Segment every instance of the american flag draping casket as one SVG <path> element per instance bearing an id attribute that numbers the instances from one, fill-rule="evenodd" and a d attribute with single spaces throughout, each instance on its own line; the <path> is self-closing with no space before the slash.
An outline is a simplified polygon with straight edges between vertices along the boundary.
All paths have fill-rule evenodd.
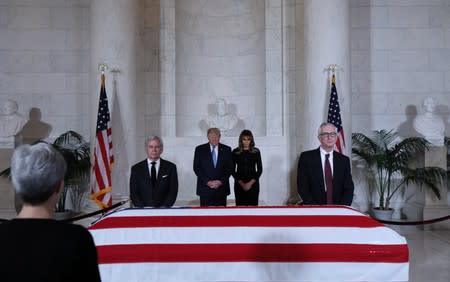
<path id="1" fill-rule="evenodd" d="M 406 240 L 400 235 L 369 217 L 353 209 L 340 206 L 298 206 L 300 207 L 210 208 L 132 209 L 126 209 L 114 212 L 93 224 L 89 229 L 93 236 L 98 252 L 102 281 L 285 281 L 408 281 L 409 260 Z"/>

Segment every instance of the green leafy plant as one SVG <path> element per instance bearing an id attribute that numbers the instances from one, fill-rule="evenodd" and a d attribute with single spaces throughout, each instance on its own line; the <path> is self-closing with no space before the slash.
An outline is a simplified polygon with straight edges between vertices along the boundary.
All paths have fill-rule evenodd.
<path id="1" fill-rule="evenodd" d="M 419 154 L 429 150 L 430 143 L 422 137 L 411 137 L 398 141 L 399 137 L 398 133 L 391 130 L 374 130 L 371 138 L 361 133 L 352 133 L 352 153 L 356 160 L 361 160 L 366 164 L 368 169 L 375 180 L 375 189 L 379 197 L 379 205 L 377 208 L 385 210 L 390 209 L 391 200 L 396 193 L 400 191 L 402 187 L 408 187 L 409 184 L 414 183 L 421 187 L 429 188 L 440 199 L 439 185 L 443 183 L 446 176 L 446 171 L 438 167 L 420 167 L 416 168 L 412 167 L 415 159 Z"/>
<path id="2" fill-rule="evenodd" d="M 66 202 L 67 194 L 70 193 L 70 197 L 72 201 L 72 206 L 79 206 L 81 199 L 86 191 L 88 186 L 91 165 L 90 158 L 90 144 L 84 140 L 84 138 L 78 133 L 74 131 L 67 131 L 56 138 L 52 145 L 62 154 L 67 164 L 67 169 L 65 177 L 65 186 L 59 201 L 56 207 L 56 212 L 65 211 L 66 209 Z"/>
<path id="3" fill-rule="evenodd" d="M 68 131 L 63 133 L 54 140 L 52 146 L 62 154 L 67 164 L 67 168 L 65 176 L 65 186 L 62 191 L 60 199 L 55 208 L 55 211 L 60 212 L 66 211 L 66 198 L 69 193 L 72 201 L 72 207 L 80 204 L 81 199 L 87 191 L 89 180 L 91 164 L 90 159 L 90 144 L 84 140 L 83 136 L 74 131 Z M 6 177 L 10 178 L 10 167 L 0 172 L 0 176 Z M 41 140 L 40 140 L 36 142 L 46 142 Z"/>

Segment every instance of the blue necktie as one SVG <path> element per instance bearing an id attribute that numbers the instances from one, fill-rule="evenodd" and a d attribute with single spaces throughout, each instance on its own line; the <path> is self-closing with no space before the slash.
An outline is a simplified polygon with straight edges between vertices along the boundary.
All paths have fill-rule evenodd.
<path id="1" fill-rule="evenodd" d="M 213 145 L 212 148 L 212 152 L 211 150 L 212 156 L 212 158 L 214 167 L 216 167 L 217 161 L 217 159 L 215 151 L 216 146 Z"/>

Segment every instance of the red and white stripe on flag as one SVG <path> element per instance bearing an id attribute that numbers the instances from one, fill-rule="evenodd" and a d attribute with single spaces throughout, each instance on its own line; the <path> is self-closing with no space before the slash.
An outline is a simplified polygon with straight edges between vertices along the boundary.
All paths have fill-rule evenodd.
<path id="1" fill-rule="evenodd" d="M 345 154 L 345 145 L 344 130 L 342 127 L 338 132 L 336 144 L 335 143 L 336 149 L 337 151 L 343 154 Z"/>
<path id="2" fill-rule="evenodd" d="M 92 225 L 89 229 L 97 246 L 102 281 L 407 281 L 409 264 L 407 241 L 395 232 L 367 216 L 349 208 L 338 206 L 320 207 L 305 207 L 209 208 L 135 209 L 126 209 L 111 214 Z"/>
<path id="3" fill-rule="evenodd" d="M 339 104 L 337 91 L 336 86 L 336 78 L 334 74 L 333 74 L 332 78 L 330 98 L 329 101 L 329 105 L 327 122 L 335 125 L 338 134 L 336 144 L 336 150 L 344 155 L 345 152 L 345 141 L 344 130 L 342 126 L 342 121 L 340 113 L 340 108 Z"/>
<path id="4" fill-rule="evenodd" d="M 92 175 L 91 198 L 102 208 L 108 207 L 112 205 L 112 183 L 111 170 L 114 163 L 114 160 L 112 148 L 112 132 L 110 124 L 110 115 L 105 86 L 105 77 L 102 73 L 101 80 L 101 86 L 99 104 L 96 128 L 96 134 L 94 150 L 94 159 Z"/>

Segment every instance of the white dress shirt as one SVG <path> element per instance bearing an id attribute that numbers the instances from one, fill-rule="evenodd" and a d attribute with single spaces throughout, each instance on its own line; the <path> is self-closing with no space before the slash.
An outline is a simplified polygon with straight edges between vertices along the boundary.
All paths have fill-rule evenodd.
<path id="1" fill-rule="evenodd" d="M 156 176 L 156 180 L 159 172 L 160 163 L 160 159 L 159 159 L 155 161 L 156 163 L 155 162 Z M 151 166 L 152 166 L 151 162 L 153 162 L 153 161 L 147 158 L 148 167 L 150 178 L 151 176 Z"/>
<path id="2" fill-rule="evenodd" d="M 325 162 L 326 156 L 324 155 L 328 154 L 330 155 L 329 158 L 329 160 L 331 168 L 332 173 L 332 175 L 334 170 L 333 163 L 333 149 L 331 152 L 327 152 L 320 147 L 321 162 L 322 164 L 323 177 L 324 183 L 326 183 L 325 174 Z M 326 185 L 324 185 L 325 187 L 325 191 L 327 190 Z"/>

